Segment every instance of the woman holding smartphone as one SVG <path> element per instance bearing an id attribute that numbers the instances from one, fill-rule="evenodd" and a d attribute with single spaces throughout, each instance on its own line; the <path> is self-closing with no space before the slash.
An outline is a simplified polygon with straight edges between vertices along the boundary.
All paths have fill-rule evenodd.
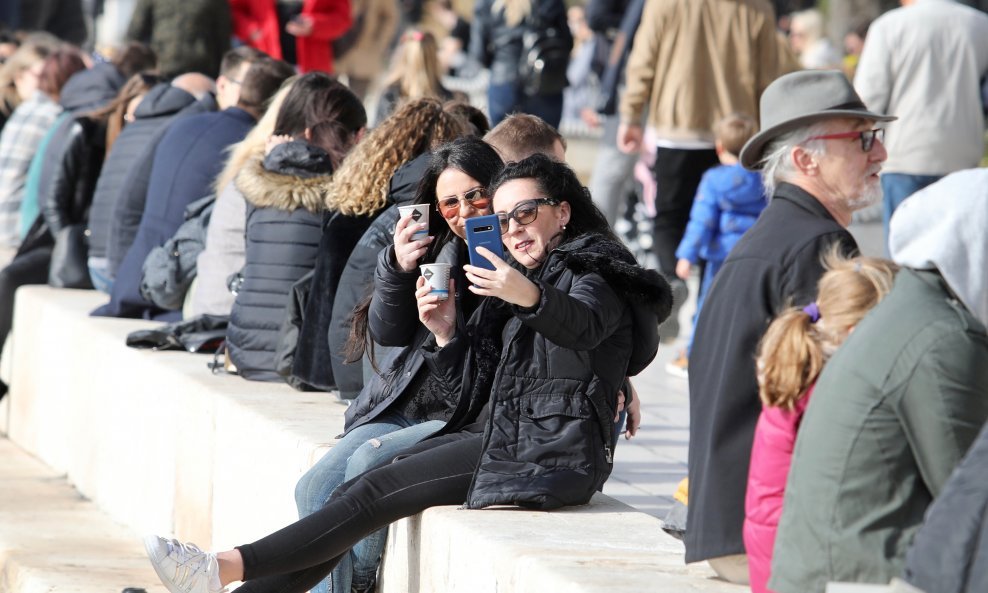
<path id="1" fill-rule="evenodd" d="M 475 510 L 500 503 L 545 510 L 588 502 L 610 474 L 612 461 L 609 444 L 618 391 L 626 375 L 638 374 L 654 357 L 658 344 L 657 323 L 669 313 L 672 297 L 667 283 L 654 271 L 642 269 L 613 233 L 570 168 L 541 154 L 507 165 L 488 187 L 495 211 L 500 215 L 505 247 L 519 265 L 514 266 L 486 251 L 495 270 L 464 266 L 471 293 L 485 297 L 464 328 L 456 323 L 456 299 L 441 301 L 420 281 L 416 296 L 420 320 L 433 335 L 422 347 L 428 366 L 440 376 L 439 387 L 458 398 L 457 409 L 442 431 L 403 452 L 402 457 L 343 485 L 320 511 L 256 542 L 217 554 L 205 553 L 193 545 L 150 535 L 144 542 L 156 570 L 170 591 L 220 591 L 228 582 L 245 581 L 240 591 L 306 591 L 326 575 L 358 540 L 381 527 L 432 506 L 462 504 Z"/>

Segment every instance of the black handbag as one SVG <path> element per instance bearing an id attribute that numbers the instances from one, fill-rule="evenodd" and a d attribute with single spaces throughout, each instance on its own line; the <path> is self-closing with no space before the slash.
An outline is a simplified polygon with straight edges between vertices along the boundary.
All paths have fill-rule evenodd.
<path id="1" fill-rule="evenodd" d="M 56 233 L 48 281 L 49 285 L 58 288 L 93 289 L 88 267 L 88 230 L 86 224 L 74 224 L 65 226 Z"/>

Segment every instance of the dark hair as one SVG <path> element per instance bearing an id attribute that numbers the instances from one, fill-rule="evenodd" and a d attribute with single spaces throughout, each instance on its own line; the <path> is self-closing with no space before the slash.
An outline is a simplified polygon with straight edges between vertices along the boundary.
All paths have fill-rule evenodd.
<path id="1" fill-rule="evenodd" d="M 436 184 L 440 175 L 447 169 L 459 170 L 486 186 L 495 178 L 504 165 L 500 157 L 490 145 L 476 137 L 466 136 L 442 145 L 433 152 L 430 163 L 419 184 L 414 203 L 436 205 Z M 354 309 L 350 317 L 350 330 L 344 351 L 346 363 L 353 363 L 360 359 L 365 351 L 369 352 L 372 367 L 378 371 L 374 354 L 374 345 L 368 330 L 368 312 L 372 296 L 368 295 Z M 435 206 L 430 211 L 429 227 L 434 239 L 425 256 L 426 261 L 435 261 L 441 249 L 455 236 Z"/>
<path id="2" fill-rule="evenodd" d="M 356 133 L 366 125 L 367 117 L 362 102 L 344 85 L 323 72 L 310 72 L 297 79 L 285 99 L 275 121 L 274 135 L 287 135 L 326 150 L 335 170 L 355 142 Z M 304 133 L 308 130 L 310 136 L 307 140 Z"/>
<path id="3" fill-rule="evenodd" d="M 264 112 L 267 104 L 285 81 L 295 74 L 294 68 L 288 63 L 265 56 L 253 62 L 241 82 L 241 88 L 237 104 L 242 108 L 254 112 L 259 118 Z"/>
<path id="4" fill-rule="evenodd" d="M 86 66 L 78 50 L 69 48 L 62 48 L 54 51 L 47 57 L 39 77 L 38 89 L 50 96 L 56 102 L 64 85 L 73 74 L 86 69 Z"/>
<path id="5" fill-rule="evenodd" d="M 516 113 L 510 115 L 493 128 L 483 139 L 496 148 L 506 162 L 520 161 L 529 156 L 536 153 L 551 153 L 557 140 L 565 150 L 566 144 L 565 140 L 555 128 L 540 118 L 529 114 Z"/>
<path id="6" fill-rule="evenodd" d="M 220 66 L 220 75 L 230 79 L 234 78 L 241 66 L 245 63 L 251 64 L 263 58 L 267 57 L 267 54 L 250 46 L 244 45 L 225 52 L 222 58 Z"/>
<path id="7" fill-rule="evenodd" d="M 454 237 L 453 233 L 437 208 L 436 184 L 440 175 L 447 169 L 456 169 L 468 175 L 485 187 L 489 185 L 502 169 L 504 165 L 497 151 L 487 143 L 477 137 L 463 137 L 443 145 L 433 152 L 429 165 L 420 182 L 413 202 L 419 204 L 429 204 L 433 206 L 429 209 L 430 215 L 429 227 L 435 237 L 426 254 L 427 261 L 434 261 L 440 250 Z"/>
<path id="8" fill-rule="evenodd" d="M 443 108 L 446 112 L 459 117 L 469 124 L 472 129 L 473 136 L 482 137 L 490 131 L 490 123 L 484 112 L 464 101 L 454 100 L 445 103 Z"/>
<path id="9" fill-rule="evenodd" d="M 489 185 L 489 192 L 492 197 L 504 183 L 517 179 L 532 179 L 537 185 L 541 194 L 545 197 L 556 201 L 569 203 L 571 211 L 570 219 L 564 228 L 562 242 L 566 242 L 584 234 L 597 234 L 618 241 L 605 217 L 592 200 L 588 189 L 582 185 L 573 170 L 567 165 L 540 153 L 536 153 L 519 162 L 507 164 L 504 168 Z"/>
<path id="10" fill-rule="evenodd" d="M 131 41 L 119 49 L 111 61 L 112 65 L 121 73 L 124 79 L 129 79 L 133 76 L 143 71 L 152 70 L 157 66 L 157 57 L 155 53 L 149 46 L 135 41 Z"/>

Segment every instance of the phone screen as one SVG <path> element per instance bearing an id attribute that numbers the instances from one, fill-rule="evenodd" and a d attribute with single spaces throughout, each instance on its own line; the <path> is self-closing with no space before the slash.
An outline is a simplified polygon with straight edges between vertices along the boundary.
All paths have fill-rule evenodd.
<path id="1" fill-rule="evenodd" d="M 470 264 L 474 266 L 493 270 L 494 266 L 487 259 L 476 252 L 476 247 L 483 246 L 504 260 L 504 255 L 499 223 L 497 215 L 487 215 L 467 219 L 465 223 Z"/>

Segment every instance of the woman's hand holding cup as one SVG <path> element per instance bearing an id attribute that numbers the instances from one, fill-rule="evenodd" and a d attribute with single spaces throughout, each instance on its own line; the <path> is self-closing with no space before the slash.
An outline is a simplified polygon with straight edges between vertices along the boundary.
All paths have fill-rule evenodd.
<path id="1" fill-rule="evenodd" d="M 396 225 L 394 239 L 394 246 L 396 261 L 401 271 L 410 272 L 417 268 L 418 260 L 424 256 L 429 245 L 433 240 L 432 236 L 422 235 L 421 231 L 428 228 L 427 222 L 416 222 L 411 214 L 403 215 L 399 219 Z"/>
<path id="2" fill-rule="evenodd" d="M 425 277 L 420 276 L 417 281 L 415 295 L 419 313 L 419 321 L 435 336 L 438 347 L 443 347 L 454 337 L 456 329 L 456 311 L 454 298 L 441 298 L 440 294 L 434 292 L 431 286 Z M 448 281 L 448 294 L 454 294 L 454 281 L 451 277 Z"/>

